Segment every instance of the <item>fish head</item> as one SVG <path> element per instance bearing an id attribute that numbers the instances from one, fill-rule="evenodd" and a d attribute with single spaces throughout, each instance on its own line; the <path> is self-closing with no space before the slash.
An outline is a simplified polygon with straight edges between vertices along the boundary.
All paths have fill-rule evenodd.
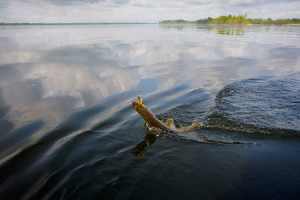
<path id="1" fill-rule="evenodd" d="M 132 105 L 137 112 L 147 121 L 148 119 L 153 118 L 152 113 L 142 102 L 142 99 L 138 96 L 139 101 L 137 102 L 132 102 Z"/>

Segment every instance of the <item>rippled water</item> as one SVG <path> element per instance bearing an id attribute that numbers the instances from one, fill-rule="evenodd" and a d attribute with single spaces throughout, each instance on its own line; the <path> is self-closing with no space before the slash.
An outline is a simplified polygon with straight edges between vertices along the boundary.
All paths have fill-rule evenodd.
<path id="1" fill-rule="evenodd" d="M 20 26 L 0 26 L 0 199 L 258 199 L 280 199 L 295 198 L 300 195 L 300 57 L 300 26 L 226 26 L 162 25 L 145 25 Z M 139 94 L 145 103 L 162 121 L 173 117 L 177 126 L 190 124 L 194 120 L 203 123 L 203 128 L 190 133 L 170 135 L 154 135 L 143 126 L 144 122 L 132 107 L 131 102 L 136 101 Z"/>

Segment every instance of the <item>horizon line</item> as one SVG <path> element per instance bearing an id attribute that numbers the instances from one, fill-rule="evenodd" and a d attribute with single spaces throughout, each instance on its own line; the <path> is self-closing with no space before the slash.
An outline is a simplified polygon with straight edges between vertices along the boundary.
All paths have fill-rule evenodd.
<path id="1" fill-rule="evenodd" d="M 85 25 L 94 24 L 158 24 L 158 22 L 0 22 L 0 25 L 58 25 L 60 24 L 64 25 L 81 24 L 87 24 Z"/>

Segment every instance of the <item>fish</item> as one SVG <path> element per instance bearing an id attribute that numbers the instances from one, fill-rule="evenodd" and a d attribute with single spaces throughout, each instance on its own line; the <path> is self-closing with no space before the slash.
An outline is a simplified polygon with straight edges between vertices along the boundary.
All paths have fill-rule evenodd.
<path id="1" fill-rule="evenodd" d="M 141 97 L 139 95 L 138 97 L 139 101 L 135 101 L 131 103 L 133 107 L 141 117 L 145 120 L 147 127 L 152 127 L 156 129 L 158 129 L 164 132 L 172 133 L 181 132 L 191 132 L 197 129 L 201 125 L 197 122 L 195 121 L 194 120 L 190 126 L 182 127 L 184 126 L 182 126 L 178 128 L 174 125 L 174 120 L 172 119 L 167 119 L 165 123 L 158 119 L 157 118 L 153 112 L 146 106 L 144 105 Z"/>

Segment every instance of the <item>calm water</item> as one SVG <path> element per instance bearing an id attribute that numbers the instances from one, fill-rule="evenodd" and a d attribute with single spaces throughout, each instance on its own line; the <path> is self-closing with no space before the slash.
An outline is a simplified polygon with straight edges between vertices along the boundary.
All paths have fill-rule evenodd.
<path id="1" fill-rule="evenodd" d="M 300 26 L 173 26 L 152 24 L 148 25 L 25 26 L 0 26 L 0 199 L 282 199 L 300 197 Z M 204 128 L 191 133 L 171 135 L 153 135 L 143 126 L 144 122 L 131 106 L 131 101 L 136 101 L 139 94 L 145 103 L 162 120 L 173 118 L 177 126 L 188 124 L 195 120 L 204 124 Z M 237 142 L 242 144 L 229 144 Z"/>

